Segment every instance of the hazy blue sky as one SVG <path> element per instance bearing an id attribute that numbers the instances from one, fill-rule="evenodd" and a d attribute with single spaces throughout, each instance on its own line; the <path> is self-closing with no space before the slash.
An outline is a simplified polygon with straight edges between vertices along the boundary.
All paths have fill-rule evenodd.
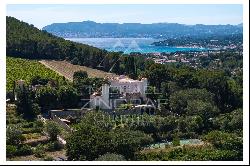
<path id="1" fill-rule="evenodd" d="M 20 5 L 7 5 L 7 15 L 12 16 L 34 25 L 39 28 L 41 28 L 49 24 L 57 22 L 76 22 L 88 20 L 99 22 L 101 23 L 106 22 L 115 22 L 120 23 L 129 22 L 150 23 L 167 22 L 172 23 L 195 24 L 238 24 L 243 22 L 243 9 L 242 5 L 218 5 L 220 4 L 212 5 L 173 5 L 169 4 L 151 5 L 104 5 L 43 5 L 27 5 L 24 4 Z"/>

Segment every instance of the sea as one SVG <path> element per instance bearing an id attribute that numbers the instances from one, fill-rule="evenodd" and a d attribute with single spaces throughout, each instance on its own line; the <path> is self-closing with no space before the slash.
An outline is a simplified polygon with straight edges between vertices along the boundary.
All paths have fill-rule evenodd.
<path id="1" fill-rule="evenodd" d="M 154 42 L 160 41 L 159 39 L 147 38 L 66 38 L 64 39 L 68 40 L 89 45 L 109 51 L 119 52 L 120 51 L 125 52 L 123 53 L 128 54 L 132 52 L 149 53 L 163 53 L 161 52 L 169 53 L 179 51 L 203 51 L 207 49 L 205 48 L 201 48 L 181 47 L 157 46 L 151 44 Z"/>

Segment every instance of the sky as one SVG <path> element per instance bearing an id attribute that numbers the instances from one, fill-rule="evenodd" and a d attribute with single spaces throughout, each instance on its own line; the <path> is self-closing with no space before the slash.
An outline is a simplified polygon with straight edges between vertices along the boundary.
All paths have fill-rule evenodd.
<path id="1" fill-rule="evenodd" d="M 75 5 L 46 5 L 44 4 L 36 5 L 18 4 L 20 5 L 9 4 L 7 7 L 7 16 L 12 16 L 16 18 L 29 23 L 40 29 L 45 26 L 54 23 L 77 22 L 85 21 L 89 20 L 101 23 L 162 23 L 166 22 L 171 23 L 178 23 L 191 25 L 198 24 L 214 25 L 223 24 L 230 24 L 235 25 L 243 22 L 243 6 L 235 4 L 203 4 L 197 5 L 189 4 L 187 5 L 181 4 L 176 5 L 172 4 L 146 5 L 147 4 L 134 5 L 136 4 L 127 5 L 120 4 L 114 5 L 107 4 L 103 5 L 91 5 L 87 4 Z"/>

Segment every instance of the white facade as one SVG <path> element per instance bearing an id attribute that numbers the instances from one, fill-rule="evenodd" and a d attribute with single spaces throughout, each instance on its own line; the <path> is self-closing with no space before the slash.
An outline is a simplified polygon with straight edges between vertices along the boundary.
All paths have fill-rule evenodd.
<path id="1" fill-rule="evenodd" d="M 96 108 L 98 107 L 104 109 L 111 109 L 110 105 L 109 96 L 109 88 L 110 86 L 106 84 L 105 84 L 103 85 L 102 86 L 102 92 L 100 93 L 96 93 L 98 92 L 93 93 L 90 97 L 90 107 L 92 108 Z"/>
<path id="2" fill-rule="evenodd" d="M 145 78 L 140 79 L 142 80 L 134 80 L 122 75 L 122 76 L 117 77 L 110 80 L 110 87 L 113 87 L 118 89 L 121 94 L 130 93 L 140 93 L 142 97 L 145 97 L 145 92 L 147 85 L 147 79 Z"/>
<path id="3" fill-rule="evenodd" d="M 118 77 L 109 78 L 110 85 L 106 84 L 102 85 L 102 92 L 100 93 L 95 93 L 90 96 L 90 108 L 94 108 L 98 107 L 102 109 L 112 109 L 112 108 L 117 106 L 117 103 L 119 103 L 119 101 L 125 100 L 132 96 L 135 98 L 138 98 L 138 96 L 144 100 L 146 99 L 146 95 L 145 93 L 147 86 L 147 79 L 145 78 L 140 79 L 142 80 L 134 80 L 122 75 Z M 110 99 L 109 96 L 110 95 L 109 90 L 110 87 L 114 88 L 112 89 L 117 89 L 121 97 L 116 99 Z"/>

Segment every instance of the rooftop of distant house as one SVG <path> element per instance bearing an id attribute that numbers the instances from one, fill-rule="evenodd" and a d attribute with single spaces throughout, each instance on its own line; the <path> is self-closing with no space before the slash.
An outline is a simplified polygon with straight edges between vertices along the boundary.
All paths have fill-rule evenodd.
<path id="1" fill-rule="evenodd" d="M 132 79 L 124 75 L 120 75 L 119 77 L 113 77 L 108 79 L 112 81 L 113 80 L 117 81 L 121 83 L 127 83 L 125 82 L 130 83 L 135 82 L 139 82 L 140 80 L 137 80 Z M 145 78 L 140 79 L 143 80 L 143 79 L 147 79 Z"/>

